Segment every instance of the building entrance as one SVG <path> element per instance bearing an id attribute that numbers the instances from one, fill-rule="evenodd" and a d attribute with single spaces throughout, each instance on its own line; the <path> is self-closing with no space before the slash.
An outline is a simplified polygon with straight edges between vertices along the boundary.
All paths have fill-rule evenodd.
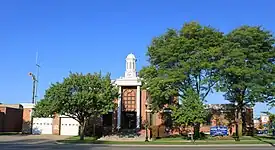
<path id="1" fill-rule="evenodd" d="M 122 119 L 121 121 L 122 129 L 135 129 L 136 127 L 136 112 L 132 111 L 123 111 L 122 114 Z"/>

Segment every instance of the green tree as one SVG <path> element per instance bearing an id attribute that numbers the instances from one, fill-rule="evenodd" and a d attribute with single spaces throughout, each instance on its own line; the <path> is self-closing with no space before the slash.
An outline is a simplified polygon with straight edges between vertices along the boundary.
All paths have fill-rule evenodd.
<path id="1" fill-rule="evenodd" d="M 227 41 L 222 45 L 221 53 L 223 56 L 220 60 L 219 66 L 220 80 L 218 87 L 220 91 L 225 92 L 225 98 L 232 103 L 236 105 L 236 118 L 237 124 L 236 133 L 237 137 L 242 135 L 242 117 L 241 113 L 245 106 L 249 106 L 253 105 L 257 102 L 262 102 L 269 101 L 274 98 L 274 93 L 272 93 L 274 86 L 274 58 L 275 52 L 273 46 L 274 42 L 274 38 L 270 32 L 258 27 L 243 26 L 234 30 L 227 34 L 225 40 Z"/>
<path id="2" fill-rule="evenodd" d="M 204 123 L 206 119 L 207 115 L 207 112 L 205 107 L 203 103 L 197 93 L 192 89 L 188 89 L 185 94 L 184 98 L 180 100 L 182 101 L 182 103 L 176 106 L 171 106 L 172 112 L 171 116 L 174 123 L 180 126 L 188 127 L 189 125 L 192 129 L 196 124 Z M 192 139 L 193 141 L 193 137 L 192 135 Z"/>
<path id="3" fill-rule="evenodd" d="M 144 68 L 140 71 L 140 75 L 143 79 L 144 85 L 143 87 L 148 89 L 151 96 L 153 110 L 158 111 L 162 109 L 167 104 L 171 104 L 171 100 L 175 97 L 183 98 L 187 89 L 192 88 L 199 96 L 201 101 L 205 101 L 206 97 L 212 90 L 218 78 L 217 62 L 221 58 L 220 49 L 221 45 L 223 42 L 223 33 L 222 33 L 211 27 L 207 26 L 203 26 L 195 22 L 191 22 L 183 25 L 183 26 L 180 30 L 170 29 L 162 35 L 153 39 L 151 45 L 149 46 L 147 54 L 149 58 L 150 65 Z M 199 127 L 196 131 L 199 131 Z"/>
<path id="4" fill-rule="evenodd" d="M 59 83 L 52 84 L 50 88 L 46 91 L 45 98 L 38 103 L 35 108 L 35 115 L 43 117 L 53 115 L 51 114 L 57 113 L 61 115 L 65 115 L 74 119 L 79 122 L 80 126 L 80 140 L 84 140 L 84 132 L 89 119 L 96 117 L 100 117 L 104 114 L 108 113 L 108 111 L 114 109 L 114 99 L 118 97 L 118 92 L 116 88 L 111 84 L 110 74 L 105 75 L 107 76 L 102 76 L 101 73 L 89 74 L 84 75 L 80 73 L 71 73 L 68 78 L 64 78 L 63 82 Z"/>
<path id="5" fill-rule="evenodd" d="M 268 127 L 270 131 L 273 131 L 274 130 L 275 122 L 275 114 L 272 113 L 268 111 L 267 112 L 263 112 L 261 113 L 265 114 L 269 116 L 269 123 Z"/>

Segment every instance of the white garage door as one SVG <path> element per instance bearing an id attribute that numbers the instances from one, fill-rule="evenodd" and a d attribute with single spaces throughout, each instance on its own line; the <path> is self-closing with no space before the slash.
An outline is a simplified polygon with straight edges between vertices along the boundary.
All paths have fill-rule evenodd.
<path id="1" fill-rule="evenodd" d="M 61 128 L 60 135 L 70 135 L 74 136 L 79 135 L 79 123 L 75 120 L 71 118 L 61 118 Z"/>
<path id="2" fill-rule="evenodd" d="M 52 134 L 52 126 L 53 118 L 33 118 L 33 124 L 32 133 L 35 134 Z"/>

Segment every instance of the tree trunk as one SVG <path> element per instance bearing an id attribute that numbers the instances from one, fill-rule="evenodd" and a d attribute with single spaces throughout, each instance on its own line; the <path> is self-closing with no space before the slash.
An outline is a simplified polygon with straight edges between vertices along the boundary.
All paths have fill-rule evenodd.
<path id="1" fill-rule="evenodd" d="M 83 119 L 85 120 L 81 123 L 80 124 L 80 140 L 84 140 L 85 133 L 86 123 L 86 119 Z"/>
<path id="2" fill-rule="evenodd" d="M 200 137 L 200 124 L 198 123 L 196 123 L 194 127 L 194 135 L 195 139 L 199 139 Z"/>
<path id="3" fill-rule="evenodd" d="M 194 126 L 191 126 L 191 141 L 194 142 Z"/>
<path id="4" fill-rule="evenodd" d="M 238 118 L 239 116 L 238 123 L 238 130 L 239 136 L 242 136 L 243 134 L 243 128 L 242 117 L 243 119 L 242 114 L 242 108 L 239 112 Z"/>
<path id="5" fill-rule="evenodd" d="M 242 129 L 242 126 L 239 125 L 241 125 L 240 122 L 240 109 L 238 108 L 236 108 L 235 117 L 235 126 L 236 138 L 235 136 L 236 139 L 234 140 L 239 141 L 239 138 L 241 135 L 242 130 L 239 129 Z"/>

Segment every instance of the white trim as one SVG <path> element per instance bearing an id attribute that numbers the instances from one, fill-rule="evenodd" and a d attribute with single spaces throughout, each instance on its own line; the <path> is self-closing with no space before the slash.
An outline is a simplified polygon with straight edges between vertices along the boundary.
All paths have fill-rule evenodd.
<path id="1" fill-rule="evenodd" d="M 118 103 L 118 107 L 117 110 L 118 108 L 117 113 L 117 129 L 120 129 L 121 121 L 121 86 L 119 86 L 119 92 Z"/>
<path id="2" fill-rule="evenodd" d="M 35 104 L 31 103 L 21 103 L 20 105 L 24 106 L 22 107 L 25 108 L 34 108 L 35 106 Z"/>
<path id="3" fill-rule="evenodd" d="M 137 111 L 136 116 L 136 128 L 140 128 L 140 86 L 137 86 L 136 99 L 136 113 Z"/>
<path id="4" fill-rule="evenodd" d="M 151 110 L 147 110 L 149 109 L 145 110 L 147 112 L 154 112 Z"/>
<path id="5" fill-rule="evenodd" d="M 132 78 L 120 78 L 116 80 L 115 84 L 121 86 L 141 86 L 142 82 L 141 84 L 140 78 L 136 77 Z"/>

